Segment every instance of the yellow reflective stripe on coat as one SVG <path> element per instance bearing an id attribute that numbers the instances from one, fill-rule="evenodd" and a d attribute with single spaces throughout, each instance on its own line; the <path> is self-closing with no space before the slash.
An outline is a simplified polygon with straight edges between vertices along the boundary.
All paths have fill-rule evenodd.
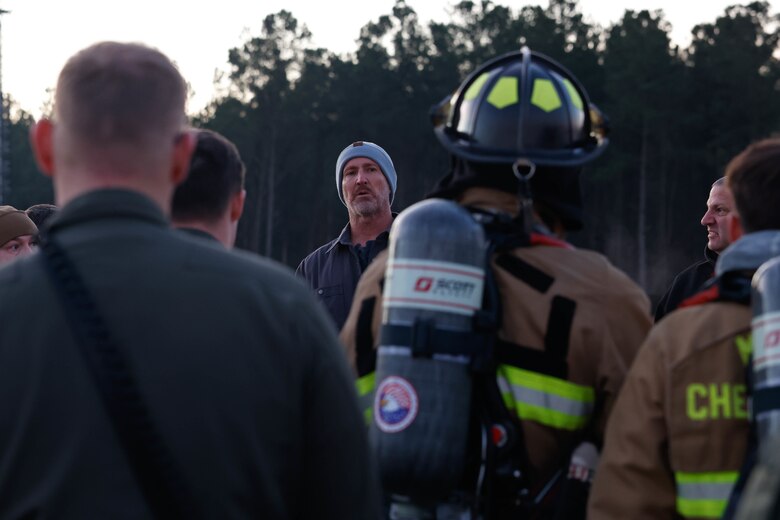
<path id="1" fill-rule="evenodd" d="M 360 408 L 363 411 L 364 419 L 367 425 L 371 423 L 372 417 L 372 411 L 375 392 L 375 372 L 372 372 L 357 379 L 356 384 L 355 382 L 358 395 L 358 400 Z"/>
<path id="2" fill-rule="evenodd" d="M 534 421 L 550 427 L 566 430 L 576 430 L 586 426 L 594 407 L 595 395 L 593 388 L 572 383 L 568 381 L 507 365 L 501 365 L 498 370 L 498 381 L 506 406 L 515 411 L 520 419 Z"/>
<path id="3" fill-rule="evenodd" d="M 676 472 L 675 476 L 677 488 L 677 497 L 676 504 L 678 513 L 685 517 L 714 518 L 720 518 L 725 510 L 733 487 L 740 473 L 736 471 L 727 472 L 710 472 L 692 473 Z"/>

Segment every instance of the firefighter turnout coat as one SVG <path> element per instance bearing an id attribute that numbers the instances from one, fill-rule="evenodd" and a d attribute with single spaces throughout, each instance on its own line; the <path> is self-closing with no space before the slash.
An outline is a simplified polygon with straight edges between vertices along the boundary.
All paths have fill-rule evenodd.
<path id="1" fill-rule="evenodd" d="M 590 425 L 598 438 L 630 364 L 651 325 L 649 300 L 641 289 L 600 254 L 575 248 L 543 236 L 528 247 L 517 248 L 494 257 L 492 265 L 502 302 L 502 324 L 498 338 L 509 348 L 499 357 L 498 382 L 506 407 L 521 420 L 533 480 L 546 479 L 558 469 L 574 443 Z M 364 353 L 365 342 L 371 341 L 370 349 L 377 346 L 381 321 L 382 284 L 388 255 L 387 250 L 374 261 L 359 282 L 350 314 L 341 333 L 350 360 L 358 375 L 358 389 L 366 419 L 370 419 L 374 385 L 374 361 Z M 458 201 L 462 205 L 513 213 L 517 211 L 517 199 L 512 194 L 484 188 L 469 188 Z"/>
<path id="2" fill-rule="evenodd" d="M 749 420 L 745 373 L 751 351 L 751 310 L 748 304 L 750 274 L 764 262 L 780 252 L 780 232 L 760 232 L 746 235 L 724 251 L 718 261 L 714 283 L 706 290 L 683 303 L 684 307 L 668 315 L 654 327 L 637 356 L 610 419 L 604 446 L 589 503 L 589 518 L 594 520 L 622 518 L 641 519 L 691 518 L 720 518 L 726 508 L 730 494 L 743 464 L 748 444 Z"/>

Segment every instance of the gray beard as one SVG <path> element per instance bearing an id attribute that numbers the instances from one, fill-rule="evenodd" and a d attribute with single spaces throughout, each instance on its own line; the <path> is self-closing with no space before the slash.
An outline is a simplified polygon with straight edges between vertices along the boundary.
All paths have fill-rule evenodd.
<path id="1" fill-rule="evenodd" d="M 381 205 L 378 201 L 374 199 L 375 200 L 363 200 L 353 203 L 351 208 L 351 212 L 361 217 L 370 217 L 376 215 L 380 213 L 382 209 Z"/>

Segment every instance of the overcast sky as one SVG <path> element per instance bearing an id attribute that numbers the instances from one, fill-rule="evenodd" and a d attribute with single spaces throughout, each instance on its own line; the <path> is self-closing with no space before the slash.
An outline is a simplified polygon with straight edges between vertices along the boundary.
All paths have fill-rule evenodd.
<path id="1" fill-rule="evenodd" d="M 361 26 L 383 14 L 390 14 L 394 0 L 371 0 L 360 2 L 341 0 L 218 0 L 139 0 L 119 2 L 104 0 L 0 0 L 0 7 L 12 12 L 2 17 L 2 69 L 3 89 L 21 104 L 22 108 L 37 115 L 64 62 L 80 49 L 100 40 L 136 41 L 157 47 L 177 62 L 184 76 L 193 86 L 195 94 L 188 107 L 191 112 L 199 111 L 214 96 L 213 81 L 216 71 L 226 69 L 228 50 L 241 44 L 246 34 L 257 35 L 264 16 L 286 8 L 313 33 L 314 44 L 341 53 L 354 51 Z M 580 0 L 581 10 L 588 18 L 605 26 L 618 20 L 626 9 L 662 9 L 673 26 L 672 40 L 683 46 L 690 42 L 690 31 L 694 24 L 713 22 L 733 0 Z M 422 22 L 447 20 L 449 7 L 455 1 L 437 0 L 407 0 Z M 494 3 L 516 6 L 547 3 L 498 0 Z M 779 0 L 772 0 L 773 12 L 778 11 Z"/>

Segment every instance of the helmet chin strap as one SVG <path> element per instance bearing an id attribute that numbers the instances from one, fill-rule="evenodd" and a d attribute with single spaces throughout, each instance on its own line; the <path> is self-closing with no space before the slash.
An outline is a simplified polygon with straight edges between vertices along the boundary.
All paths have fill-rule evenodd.
<path id="1" fill-rule="evenodd" d="M 528 234 L 532 232 L 533 216 L 533 201 L 531 191 L 530 181 L 536 171 L 536 165 L 530 160 L 523 158 L 518 158 L 512 165 L 513 172 L 518 181 L 518 219 L 520 219 L 523 230 Z"/>

